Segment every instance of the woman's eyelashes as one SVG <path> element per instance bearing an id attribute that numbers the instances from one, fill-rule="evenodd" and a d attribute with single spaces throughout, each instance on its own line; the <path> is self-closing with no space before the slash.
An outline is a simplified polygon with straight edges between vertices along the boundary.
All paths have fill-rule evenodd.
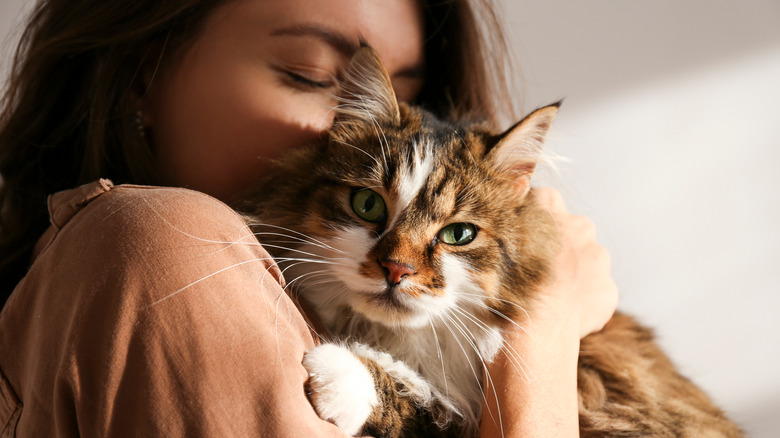
<path id="1" fill-rule="evenodd" d="M 298 71 L 290 70 L 285 70 L 284 73 L 287 79 L 297 88 L 317 90 L 323 90 L 332 88 L 336 86 L 336 81 L 331 78 L 325 79 L 315 78 Z"/>

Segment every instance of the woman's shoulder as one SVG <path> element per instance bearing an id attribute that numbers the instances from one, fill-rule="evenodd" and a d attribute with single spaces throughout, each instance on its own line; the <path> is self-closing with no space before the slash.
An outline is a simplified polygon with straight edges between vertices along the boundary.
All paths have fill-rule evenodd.
<path id="1" fill-rule="evenodd" d="M 49 198 L 49 210 L 54 222 L 64 222 L 83 212 L 86 216 L 102 216 L 102 220 L 126 222 L 130 224 L 145 225 L 140 219 L 145 218 L 156 222 L 155 217 L 162 219 L 214 218 L 233 221 L 241 220 L 237 213 L 221 201 L 204 193 L 184 188 L 124 184 L 114 186 L 109 180 L 101 180 L 75 189 L 55 194 Z"/>
<path id="2" fill-rule="evenodd" d="M 246 229 L 245 223 L 237 213 L 224 203 L 206 194 L 185 188 L 133 185 L 113 185 L 109 180 L 102 180 L 73 189 L 57 193 L 49 197 L 49 211 L 52 224 L 58 234 L 86 234 L 94 237 L 111 236 L 113 242 L 120 243 L 127 237 L 133 238 L 129 243 L 147 237 L 153 237 L 158 240 L 174 239 L 179 240 L 196 235 L 206 238 L 231 237 L 236 233 Z"/>
<path id="3" fill-rule="evenodd" d="M 263 270 L 278 272 L 272 260 L 261 246 L 239 214 L 222 202 L 206 194 L 182 188 L 129 185 L 113 185 L 108 181 L 104 180 L 69 191 L 57 193 L 48 199 L 52 226 L 39 244 L 37 262 L 81 258 L 83 266 L 98 266 L 103 269 L 113 266 L 116 273 L 156 273 L 172 280 L 191 279 L 192 275 L 206 276 L 226 266 L 246 260 L 256 260 Z"/>
<path id="4" fill-rule="evenodd" d="M 235 290 L 255 290 L 263 278 L 271 279 L 278 286 L 283 283 L 281 272 L 238 213 L 220 201 L 203 193 L 180 188 L 124 185 L 113 186 L 110 182 L 101 181 L 66 192 L 60 192 L 49 199 L 52 226 L 39 244 L 40 248 L 23 282 L 27 288 L 49 290 L 66 284 L 72 296 L 76 289 L 90 291 L 100 285 L 100 289 L 125 290 L 139 290 L 143 293 L 115 293 L 117 299 L 131 298 L 150 303 L 175 295 L 176 291 L 201 289 L 220 290 L 228 287 Z"/>

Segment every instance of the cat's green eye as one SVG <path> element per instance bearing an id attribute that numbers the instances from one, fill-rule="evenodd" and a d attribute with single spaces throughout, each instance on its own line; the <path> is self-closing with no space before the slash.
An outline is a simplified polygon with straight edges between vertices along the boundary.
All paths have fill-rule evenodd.
<path id="1" fill-rule="evenodd" d="M 465 245 L 473 241 L 477 234 L 477 230 L 475 225 L 467 223 L 454 223 L 443 228 L 438 235 L 439 240 L 447 244 L 456 246 Z"/>
<path id="2" fill-rule="evenodd" d="M 387 211 L 385 203 L 382 197 L 377 193 L 369 189 L 357 189 L 352 194 L 351 203 L 353 210 L 360 218 L 369 222 L 378 223 L 383 222 L 387 216 Z"/>

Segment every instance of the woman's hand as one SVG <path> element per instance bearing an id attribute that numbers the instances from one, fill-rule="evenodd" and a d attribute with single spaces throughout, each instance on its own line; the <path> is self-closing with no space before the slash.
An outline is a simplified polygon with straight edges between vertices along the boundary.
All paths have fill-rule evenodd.
<path id="1" fill-rule="evenodd" d="M 614 313 L 618 302 L 618 291 L 610 273 L 610 255 L 596 240 L 596 230 L 594 224 L 586 217 L 573 215 L 567 211 L 560 193 L 553 188 L 537 188 L 534 192 L 541 206 L 551 212 L 557 224 L 561 242 L 561 249 L 555 261 L 553 282 L 542 290 L 539 297 L 542 303 L 538 312 L 551 312 L 561 318 L 572 318 L 577 321 L 580 338 L 602 329 Z"/>
<path id="2" fill-rule="evenodd" d="M 608 321 L 616 309 L 618 298 L 617 289 L 610 275 L 610 258 L 606 250 L 596 241 L 594 225 L 589 219 L 571 214 L 567 211 L 560 194 L 550 187 L 533 190 L 542 208 L 548 209 L 557 223 L 561 241 L 561 249 L 555 260 L 553 280 L 541 289 L 529 312 L 529 318 L 516 321 L 518 325 L 507 326 L 505 347 L 488 367 L 485 382 L 485 401 L 481 430 L 481 437 L 523 436 L 528 437 L 579 437 L 577 386 L 577 362 L 579 354 L 579 340 L 588 334 L 600 330 Z"/>

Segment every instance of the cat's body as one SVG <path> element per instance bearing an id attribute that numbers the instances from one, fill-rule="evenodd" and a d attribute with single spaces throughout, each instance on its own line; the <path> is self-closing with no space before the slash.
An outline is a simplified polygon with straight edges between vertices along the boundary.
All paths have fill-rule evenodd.
<path id="1" fill-rule="evenodd" d="M 282 268 L 294 293 L 313 308 L 339 344 L 326 344 L 308 352 L 303 362 L 310 374 L 311 398 L 319 414 L 351 434 L 364 433 L 376 436 L 476 436 L 484 396 L 482 392 L 483 362 L 490 362 L 503 345 L 502 330 L 507 324 L 522 324 L 533 310 L 533 295 L 549 276 L 549 268 L 557 247 L 554 222 L 548 212 L 536 207 L 529 181 L 558 105 L 539 109 L 504 134 L 494 136 L 484 125 L 453 125 L 439 120 L 419 108 L 397 103 L 380 62 L 370 49 L 360 49 L 347 70 L 343 87 L 349 99 L 338 111 L 334 127 L 325 141 L 289 153 L 271 173 L 266 183 L 237 206 Z M 677 373 L 646 331 L 626 316 L 616 315 L 604 331 L 582 340 L 579 376 L 581 428 L 583 436 L 740 436 L 739 432 L 700 390 Z M 512 353 L 518 367 L 522 366 L 521 358 Z"/>

